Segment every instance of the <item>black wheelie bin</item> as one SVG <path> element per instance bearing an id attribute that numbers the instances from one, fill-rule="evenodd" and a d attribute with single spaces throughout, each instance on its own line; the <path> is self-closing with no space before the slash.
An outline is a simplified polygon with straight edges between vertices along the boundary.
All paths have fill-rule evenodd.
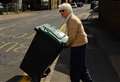
<path id="1" fill-rule="evenodd" d="M 30 46 L 27 51 L 20 65 L 20 69 L 21 69 L 26 73 L 32 78 L 32 82 L 40 82 L 40 80 L 42 76 L 42 75 L 46 69 L 47 69 L 49 65 L 51 65 L 54 60 L 55 60 L 59 53 L 63 50 L 64 46 L 67 42 L 68 40 L 68 36 L 62 32 L 57 29 L 54 28 L 56 27 L 49 24 L 45 24 L 35 27 L 36 34 L 35 35 L 30 45 Z"/>

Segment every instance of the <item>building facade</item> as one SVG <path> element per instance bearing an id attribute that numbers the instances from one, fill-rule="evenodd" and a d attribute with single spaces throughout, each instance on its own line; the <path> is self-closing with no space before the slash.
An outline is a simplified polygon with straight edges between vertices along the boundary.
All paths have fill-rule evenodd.
<path id="1" fill-rule="evenodd" d="M 23 10 L 24 11 L 30 9 L 31 10 L 35 10 L 48 9 L 57 8 L 58 5 L 63 2 L 66 2 L 68 0 L 1 0 L 0 2 L 2 2 L 6 7 L 6 5 L 10 7 L 15 7 L 16 9 L 16 6 L 19 10 Z"/>
<path id="2" fill-rule="evenodd" d="M 68 0 L 29 0 L 30 4 L 30 8 L 31 10 L 35 10 L 48 9 L 53 9 L 58 7 L 58 5 L 64 2 L 68 2 Z M 25 0 L 23 0 L 23 1 L 24 1 Z M 23 4 L 24 4 L 24 3 L 23 2 Z"/>
<path id="3" fill-rule="evenodd" d="M 84 3 L 84 0 L 1 0 L 0 2 L 4 3 L 5 4 L 10 7 L 13 7 L 13 10 L 15 7 L 15 10 L 24 10 L 22 11 L 31 10 L 37 10 L 48 9 L 52 9 L 57 8 L 59 4 L 66 2 L 70 2 L 68 3 L 75 2 L 79 2 L 83 1 Z"/>

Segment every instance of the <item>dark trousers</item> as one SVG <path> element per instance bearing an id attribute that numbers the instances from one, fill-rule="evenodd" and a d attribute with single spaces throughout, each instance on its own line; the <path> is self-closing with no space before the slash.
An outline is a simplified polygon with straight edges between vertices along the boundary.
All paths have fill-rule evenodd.
<path id="1" fill-rule="evenodd" d="M 71 82 L 80 82 L 81 79 L 83 82 L 92 82 L 92 80 L 89 74 L 85 64 L 86 64 L 85 60 L 86 62 L 85 58 L 86 60 L 85 56 L 86 44 L 85 45 L 77 47 L 72 47 L 71 50 L 71 60 L 70 65 L 71 63 L 70 72 L 70 76 Z"/>

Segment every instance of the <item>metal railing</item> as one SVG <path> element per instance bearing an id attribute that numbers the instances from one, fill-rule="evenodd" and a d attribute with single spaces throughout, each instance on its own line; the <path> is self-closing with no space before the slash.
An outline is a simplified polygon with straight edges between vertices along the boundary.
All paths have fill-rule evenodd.
<path id="1" fill-rule="evenodd" d="M 4 14 L 4 13 L 8 14 L 8 12 L 13 12 L 18 13 L 19 11 L 18 4 L 16 3 L 10 3 L 2 4 L 1 2 L 0 7 L 0 14 Z"/>

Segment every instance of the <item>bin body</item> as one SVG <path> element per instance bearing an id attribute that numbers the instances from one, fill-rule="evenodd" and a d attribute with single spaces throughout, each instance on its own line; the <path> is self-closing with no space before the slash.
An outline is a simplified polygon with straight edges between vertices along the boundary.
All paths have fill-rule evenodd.
<path id="1" fill-rule="evenodd" d="M 35 36 L 32 41 L 30 46 L 27 51 L 22 62 L 20 66 L 20 68 L 30 76 L 32 77 L 33 76 L 41 76 L 46 68 L 50 65 L 52 64 L 52 63 L 56 58 L 60 52 L 63 48 L 63 44 L 62 46 L 61 43 L 60 43 L 53 38 L 51 37 L 47 34 L 40 30 L 38 31 L 37 31 Z"/>

